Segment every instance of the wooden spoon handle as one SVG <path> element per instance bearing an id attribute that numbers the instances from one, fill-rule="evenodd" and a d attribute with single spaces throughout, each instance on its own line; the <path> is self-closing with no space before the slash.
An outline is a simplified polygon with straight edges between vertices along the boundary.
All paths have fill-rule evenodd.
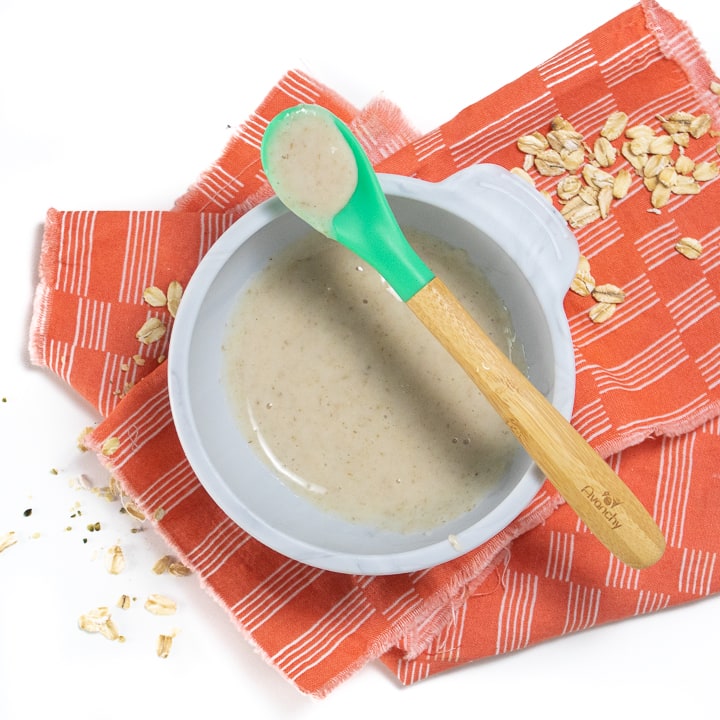
<path id="1" fill-rule="evenodd" d="M 593 533 L 619 560 L 634 568 L 645 568 L 657 562 L 664 553 L 665 539 L 649 513 L 627 486 L 572 426 L 497 347 L 472 318 L 441 280 L 434 278 L 406 303 L 463 368 L 510 428 L 542 471 Z"/>

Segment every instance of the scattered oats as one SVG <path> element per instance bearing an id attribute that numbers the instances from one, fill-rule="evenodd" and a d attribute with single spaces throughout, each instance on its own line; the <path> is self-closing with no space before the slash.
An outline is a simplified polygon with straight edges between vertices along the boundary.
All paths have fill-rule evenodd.
<path id="1" fill-rule="evenodd" d="M 657 183 L 651 193 L 651 203 L 654 208 L 658 209 L 664 207 L 670 199 L 672 189 L 660 183 Z"/>
<path id="2" fill-rule="evenodd" d="M 574 173 L 582 167 L 586 159 L 584 148 L 571 151 L 565 150 L 561 150 L 560 153 L 564 168 L 567 172 Z"/>
<path id="3" fill-rule="evenodd" d="M 178 561 L 174 561 L 169 564 L 168 568 L 168 572 L 172 575 L 178 577 L 184 577 L 192 574 L 192 570 L 182 563 Z"/>
<path id="4" fill-rule="evenodd" d="M 624 142 L 621 148 L 621 153 L 624 157 L 636 171 L 641 172 L 645 163 L 647 160 L 647 154 L 637 154 L 632 151 L 630 142 Z"/>
<path id="5" fill-rule="evenodd" d="M 137 520 L 141 521 L 141 522 L 145 520 L 146 516 L 137 506 L 133 501 L 122 496 L 121 499 L 123 506 L 127 513 Z"/>
<path id="6" fill-rule="evenodd" d="M 114 454 L 120 447 L 120 443 L 119 438 L 113 436 L 106 439 L 103 443 L 101 448 L 102 454 L 106 456 L 110 456 Z"/>
<path id="7" fill-rule="evenodd" d="M 122 594 L 118 600 L 116 606 L 121 609 L 125 610 L 131 608 L 132 600 L 130 596 L 126 594 Z"/>
<path id="8" fill-rule="evenodd" d="M 676 145 L 681 148 L 688 148 L 690 144 L 690 134 L 687 132 L 677 132 L 670 135 L 670 136 L 675 144 Z"/>
<path id="9" fill-rule="evenodd" d="M 620 199 L 626 196 L 632 181 L 632 174 L 626 168 L 622 168 L 616 175 L 613 183 L 612 192 L 614 198 Z"/>
<path id="10" fill-rule="evenodd" d="M 671 165 L 667 165 L 657 176 L 657 180 L 664 185 L 671 188 L 677 183 L 677 170 Z"/>
<path id="11" fill-rule="evenodd" d="M 648 152 L 655 155 L 667 155 L 671 154 L 675 146 L 675 142 L 671 136 L 667 135 L 653 138 L 651 140 L 648 147 Z"/>
<path id="12" fill-rule="evenodd" d="M 141 342 L 145 344 L 150 344 L 157 341 L 165 335 L 166 327 L 162 320 L 156 317 L 152 317 L 147 319 L 141 328 L 136 332 L 136 338 Z"/>
<path id="13" fill-rule="evenodd" d="M 169 312 L 172 317 L 176 317 L 177 312 L 183 293 L 183 287 L 178 281 L 174 280 L 169 283 L 167 294 L 167 307 Z"/>
<path id="14" fill-rule="evenodd" d="M 720 82 L 714 80 L 710 82 L 710 88 L 711 92 L 717 95 L 720 95 Z"/>
<path id="15" fill-rule="evenodd" d="M 125 363 L 122 363 L 120 366 L 121 371 L 123 372 L 127 372 L 129 369 L 129 364 Z"/>
<path id="16" fill-rule="evenodd" d="M 692 177 L 678 176 L 677 182 L 671 189 L 673 194 L 680 195 L 692 195 L 699 194 L 700 190 L 700 186 L 694 180 Z"/>
<path id="17" fill-rule="evenodd" d="M 686 155 L 682 155 L 678 157 L 675 163 L 675 169 L 677 173 L 684 175 L 691 175 L 695 167 L 695 162 L 690 158 Z"/>
<path id="18" fill-rule="evenodd" d="M 165 509 L 161 507 L 161 508 L 156 509 L 153 515 L 154 519 L 157 521 L 159 521 L 163 519 L 166 513 Z"/>
<path id="19" fill-rule="evenodd" d="M 173 640 L 173 636 L 171 635 L 160 634 L 158 637 L 157 646 L 156 648 L 157 656 L 164 659 L 168 657 L 171 649 Z"/>
<path id="20" fill-rule="evenodd" d="M 125 568 L 126 563 L 124 554 L 122 548 L 118 545 L 114 545 L 108 549 L 106 557 L 106 567 L 109 573 L 114 574 L 120 574 Z"/>
<path id="21" fill-rule="evenodd" d="M 697 181 L 707 181 L 715 179 L 718 175 L 720 171 L 717 162 L 711 162 L 703 161 L 696 164 L 692 172 L 692 177 Z"/>
<path id="22" fill-rule="evenodd" d="M 602 136 L 595 141 L 593 150 L 593 154 L 601 167 L 610 167 L 616 162 L 617 156 L 617 150 L 606 137 Z"/>
<path id="23" fill-rule="evenodd" d="M 645 124 L 639 124 L 626 129 L 625 134 L 626 137 L 631 140 L 646 137 L 652 137 L 656 134 L 653 128 Z"/>
<path id="24" fill-rule="evenodd" d="M 534 186 L 535 184 L 533 179 L 525 169 L 517 167 L 514 167 L 509 171 L 513 174 L 519 177 Z"/>
<path id="25" fill-rule="evenodd" d="M 572 129 L 564 128 L 552 129 L 547 135 L 547 140 L 551 148 L 560 153 L 564 151 L 571 153 L 579 150 L 583 150 L 583 138 L 581 134 Z"/>
<path id="26" fill-rule="evenodd" d="M 462 549 L 458 539 L 456 535 L 452 534 L 448 534 L 448 540 L 454 550 L 460 552 Z"/>
<path id="27" fill-rule="evenodd" d="M 699 258 L 703 251 L 702 244 L 696 239 L 689 237 L 683 237 L 675 246 L 675 250 L 688 259 L 693 260 Z"/>
<path id="28" fill-rule="evenodd" d="M 559 130 L 565 130 L 569 131 L 574 132 L 574 128 L 571 123 L 561 116 L 559 115 L 553 118 L 551 122 L 551 129 L 556 131 Z"/>
<path id="29" fill-rule="evenodd" d="M 162 307 L 166 305 L 167 301 L 167 296 L 161 289 L 155 286 L 149 286 L 143 292 L 143 300 L 149 305 L 153 307 Z"/>
<path id="30" fill-rule="evenodd" d="M 667 155 L 659 154 L 655 154 L 649 157 L 643 168 L 643 173 L 644 177 L 654 177 L 660 174 L 664 169 L 670 165 L 671 161 Z"/>
<path id="31" fill-rule="evenodd" d="M 600 189 L 603 187 L 612 187 L 615 179 L 611 174 L 601 169 L 587 163 L 583 168 L 582 173 L 583 178 L 588 185 Z"/>
<path id="32" fill-rule="evenodd" d="M 689 124 L 688 131 L 693 138 L 699 138 L 706 134 L 710 130 L 712 123 L 711 117 L 707 112 L 692 119 Z"/>
<path id="33" fill-rule="evenodd" d="M 517 145 L 521 152 L 531 155 L 536 155 L 549 147 L 548 141 L 542 133 L 538 132 L 534 132 L 533 134 L 521 136 L 517 141 Z"/>
<path id="34" fill-rule="evenodd" d="M 613 196 L 613 187 L 603 187 L 599 192 L 597 198 L 597 203 L 600 213 L 601 218 L 604 219 L 608 217 Z"/>
<path id="35" fill-rule="evenodd" d="M 579 195 L 570 200 L 561 210 L 561 213 L 571 227 L 576 228 L 581 228 L 590 223 L 600 218 L 600 208 L 595 204 L 589 204 Z"/>
<path id="36" fill-rule="evenodd" d="M 526 172 L 529 172 L 534 166 L 534 155 L 527 153 L 524 157 L 522 169 Z"/>
<path id="37" fill-rule="evenodd" d="M 598 188 L 591 186 L 582 186 L 579 191 L 578 195 L 586 204 L 591 205 L 597 205 L 598 202 L 599 190 Z"/>
<path id="38" fill-rule="evenodd" d="M 93 484 L 89 477 L 85 474 L 81 474 L 71 479 L 70 484 L 73 488 L 84 490 L 93 490 Z"/>
<path id="39" fill-rule="evenodd" d="M 85 437 L 93 431 L 93 426 L 86 426 L 81 432 L 78 436 L 77 441 L 77 445 L 78 449 L 82 452 L 86 452 L 88 449 L 85 444 Z"/>
<path id="40" fill-rule="evenodd" d="M 173 561 L 173 558 L 169 555 L 164 555 L 153 565 L 152 570 L 155 574 L 160 575 L 166 572 Z"/>
<path id="41" fill-rule="evenodd" d="M 133 358 L 133 360 L 137 366 L 141 366 L 145 365 L 146 359 L 139 354 L 134 354 L 132 360 Z"/>
<path id="42" fill-rule="evenodd" d="M 121 499 L 123 496 L 123 492 L 121 484 L 115 476 L 111 475 L 109 479 L 108 486 L 108 493 L 115 499 Z"/>
<path id="43" fill-rule="evenodd" d="M 0 552 L 2 552 L 13 545 L 17 543 L 14 531 L 9 531 L 0 536 Z"/>
<path id="44" fill-rule="evenodd" d="M 577 195 L 582 187 L 582 183 L 578 177 L 573 175 L 567 175 L 558 181 L 556 191 L 559 198 L 566 201 Z"/>
<path id="45" fill-rule="evenodd" d="M 649 153 L 649 150 L 653 137 L 649 135 L 639 135 L 630 141 L 630 150 L 634 155 L 639 156 L 645 155 Z"/>
<path id="46" fill-rule="evenodd" d="M 157 358 L 157 362 L 158 364 L 162 364 L 166 360 L 166 356 L 161 354 Z"/>
<path id="47" fill-rule="evenodd" d="M 592 292 L 592 296 L 597 302 L 602 303 L 618 304 L 624 301 L 626 297 L 625 292 L 614 284 L 606 283 L 601 285 L 597 285 Z"/>
<path id="48" fill-rule="evenodd" d="M 175 613 L 177 609 L 175 601 L 161 594 L 151 594 L 146 601 L 144 605 L 145 609 L 155 615 L 171 615 Z"/>
<path id="49" fill-rule="evenodd" d="M 601 136 L 609 141 L 617 140 L 624 132 L 629 118 L 625 112 L 617 111 L 610 114 L 600 132 Z"/>
<path id="50" fill-rule="evenodd" d="M 108 639 L 113 641 L 122 639 L 107 607 L 102 606 L 91 610 L 79 617 L 78 624 L 81 629 L 89 633 L 99 633 Z"/>
<path id="51" fill-rule="evenodd" d="M 581 296 L 585 297 L 590 295 L 595 286 L 595 280 L 591 274 L 589 261 L 584 255 L 579 256 L 578 268 L 571 284 L 571 290 Z"/>
<path id="52" fill-rule="evenodd" d="M 605 322 L 614 314 L 617 304 L 613 303 L 599 302 L 592 307 L 589 311 L 589 316 L 592 322 L 598 324 Z"/>
<path id="53" fill-rule="evenodd" d="M 538 172 L 544 176 L 556 176 L 564 174 L 566 171 L 563 161 L 559 153 L 552 149 L 547 149 L 535 155 L 535 166 Z"/>

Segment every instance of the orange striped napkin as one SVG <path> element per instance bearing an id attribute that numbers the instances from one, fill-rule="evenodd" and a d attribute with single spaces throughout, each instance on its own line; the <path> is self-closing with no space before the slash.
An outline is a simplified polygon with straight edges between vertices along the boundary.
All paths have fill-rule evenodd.
<path id="1" fill-rule="evenodd" d="M 170 212 L 48 212 L 30 342 L 32 361 L 55 372 L 99 410 L 104 419 L 85 440 L 93 449 L 261 655 L 304 693 L 323 696 L 370 660 L 380 659 L 405 685 L 469 661 L 522 648 L 546 639 L 693 600 L 720 591 L 720 503 L 715 462 L 720 446 L 720 179 L 703 181 L 699 195 L 675 195 L 657 212 L 651 212 L 650 194 L 636 174 L 627 196 L 614 202 L 607 218 L 576 228 L 577 239 L 597 281 L 618 284 L 628 295 L 608 322 L 596 326 L 587 317 L 594 300 L 568 292 L 565 305 L 577 354 L 577 393 L 573 422 L 652 510 L 667 539 L 668 549 L 660 563 L 643 571 L 631 570 L 612 558 L 547 484 L 512 526 L 474 552 L 431 570 L 387 577 L 345 576 L 308 567 L 268 550 L 231 522 L 207 496 L 186 461 L 174 430 L 168 402 L 165 357 L 172 332 L 172 316 L 143 302 L 143 288 L 187 281 L 207 249 L 236 218 L 270 194 L 259 164 L 259 142 L 266 123 L 281 109 L 299 102 L 321 103 L 352 125 L 379 170 L 437 180 L 473 163 L 492 162 L 511 168 L 524 163 L 516 138 L 534 131 L 547 132 L 552 119 L 561 114 L 592 144 L 609 113 L 624 110 L 631 125 L 648 124 L 661 134 L 658 114 L 709 113 L 715 128 L 720 128 L 718 98 L 708 89 L 715 77 L 689 29 L 651 0 L 633 7 L 494 94 L 470 106 L 433 132 L 418 137 L 394 105 L 378 100 L 359 110 L 304 73 L 289 72 L 231 141 L 223 154 Z M 718 162 L 717 135 L 689 139 L 685 154 L 698 162 Z M 134 334 L 149 316 L 164 319 L 169 332 L 151 345 L 139 344 Z M 689 261 L 673 248 L 681 237 L 695 237 L 705 249 L 699 258 Z M 539 189 L 554 195 L 557 180 L 529 169 Z M 630 166 L 622 154 L 611 171 Z"/>

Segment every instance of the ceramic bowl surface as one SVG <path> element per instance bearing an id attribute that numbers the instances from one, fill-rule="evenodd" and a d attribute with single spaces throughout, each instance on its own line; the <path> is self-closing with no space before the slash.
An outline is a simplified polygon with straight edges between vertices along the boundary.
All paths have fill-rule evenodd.
<path id="1" fill-rule="evenodd" d="M 511 523 L 530 503 L 545 479 L 523 450 L 518 450 L 502 482 L 471 511 L 427 532 L 395 533 L 350 523 L 323 512 L 287 487 L 256 454 L 241 433 L 223 384 L 222 346 L 229 319 L 245 287 L 275 253 L 310 232 L 309 228 L 274 197 L 250 211 L 225 232 L 202 260 L 185 291 L 172 332 L 169 355 L 169 383 L 172 412 L 180 440 L 190 464 L 207 492 L 233 521 L 264 544 L 298 561 L 333 571 L 362 574 L 388 574 L 412 571 L 441 564 L 481 545 Z M 382 186 L 401 226 L 434 235 L 466 250 L 472 262 L 481 268 L 509 309 L 527 358 L 529 378 L 566 418 L 571 414 L 575 385 L 574 353 L 562 303 L 578 264 L 578 244 L 559 213 L 529 184 L 496 165 L 479 165 L 468 168 L 437 184 L 394 175 L 380 175 Z"/>

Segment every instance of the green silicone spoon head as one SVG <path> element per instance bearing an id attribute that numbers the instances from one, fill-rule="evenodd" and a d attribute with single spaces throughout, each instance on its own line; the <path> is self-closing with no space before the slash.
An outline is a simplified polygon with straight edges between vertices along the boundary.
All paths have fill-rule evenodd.
<path id="1" fill-rule="evenodd" d="M 280 200 L 293 212 L 315 229 L 349 248 L 381 274 L 404 302 L 435 277 L 408 243 L 394 216 L 367 155 L 348 127 L 331 112 L 317 105 L 298 105 L 282 112 L 271 121 L 263 137 L 261 148 L 261 160 L 268 179 Z"/>

